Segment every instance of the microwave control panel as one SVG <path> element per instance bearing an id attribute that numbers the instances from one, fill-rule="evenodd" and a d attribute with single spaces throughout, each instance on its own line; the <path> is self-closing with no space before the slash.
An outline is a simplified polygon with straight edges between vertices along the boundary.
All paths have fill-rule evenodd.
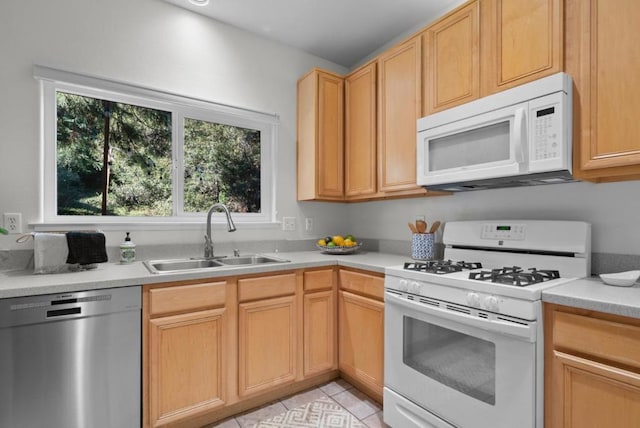
<path id="1" fill-rule="evenodd" d="M 551 106 L 533 112 L 535 115 L 533 119 L 533 144 L 535 148 L 533 155 L 535 160 L 552 159 L 560 157 L 560 144 L 561 132 L 558 128 L 560 124 L 559 115 L 556 106 Z"/>
<path id="2" fill-rule="evenodd" d="M 561 118 L 562 112 L 559 104 L 554 104 L 543 107 L 538 107 L 531 110 L 531 118 L 533 142 L 533 149 L 531 154 L 534 160 L 542 160 L 557 159 L 562 157 L 563 146 L 562 141 L 563 136 L 561 127 L 562 122 Z"/>

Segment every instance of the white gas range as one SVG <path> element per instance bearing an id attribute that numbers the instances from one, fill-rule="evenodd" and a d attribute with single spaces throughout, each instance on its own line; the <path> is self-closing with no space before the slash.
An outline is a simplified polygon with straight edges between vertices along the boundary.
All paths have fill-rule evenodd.
<path id="1" fill-rule="evenodd" d="M 541 428 L 543 424 L 543 355 L 541 294 L 543 290 L 590 274 L 590 225 L 583 222 L 559 221 L 476 221 L 447 223 L 443 235 L 444 261 L 413 261 L 385 269 L 385 422 L 393 427 L 526 428 Z"/>

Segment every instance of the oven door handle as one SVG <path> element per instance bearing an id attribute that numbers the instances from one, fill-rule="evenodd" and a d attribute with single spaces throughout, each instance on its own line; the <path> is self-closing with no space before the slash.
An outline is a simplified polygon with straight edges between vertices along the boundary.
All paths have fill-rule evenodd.
<path id="1" fill-rule="evenodd" d="M 385 294 L 385 302 L 419 312 L 458 323 L 492 332 L 510 336 L 525 340 L 532 343 L 536 341 L 536 321 L 525 321 L 521 324 L 507 320 L 493 319 L 488 319 L 470 315 L 463 313 L 413 301 L 404 299 L 386 291 Z"/>

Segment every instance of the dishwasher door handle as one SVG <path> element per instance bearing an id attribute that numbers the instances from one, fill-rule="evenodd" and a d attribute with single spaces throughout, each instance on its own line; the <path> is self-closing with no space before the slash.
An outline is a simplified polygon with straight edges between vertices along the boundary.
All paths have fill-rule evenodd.
<path id="1" fill-rule="evenodd" d="M 70 315 L 74 315 L 81 314 L 81 307 L 72 307 L 74 308 L 70 308 L 55 310 L 48 310 L 47 313 L 47 318 L 62 316 Z"/>

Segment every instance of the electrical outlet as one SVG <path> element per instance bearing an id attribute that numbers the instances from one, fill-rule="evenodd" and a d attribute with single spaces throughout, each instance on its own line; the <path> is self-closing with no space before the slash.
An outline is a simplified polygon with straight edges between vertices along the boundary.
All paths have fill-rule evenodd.
<path id="1" fill-rule="evenodd" d="M 307 232 L 311 232 L 313 229 L 313 218 L 305 218 L 305 231 Z"/>
<path id="2" fill-rule="evenodd" d="M 3 217 L 4 227 L 10 234 L 18 234 L 22 233 L 22 222 L 21 213 L 4 213 Z"/>
<path id="3" fill-rule="evenodd" d="M 283 217 L 282 223 L 282 227 L 284 231 L 295 231 L 296 229 L 296 218 L 294 217 Z"/>
<path id="4" fill-rule="evenodd" d="M 426 217 L 423 215 L 416 215 L 416 220 L 419 221 L 425 221 Z"/>

